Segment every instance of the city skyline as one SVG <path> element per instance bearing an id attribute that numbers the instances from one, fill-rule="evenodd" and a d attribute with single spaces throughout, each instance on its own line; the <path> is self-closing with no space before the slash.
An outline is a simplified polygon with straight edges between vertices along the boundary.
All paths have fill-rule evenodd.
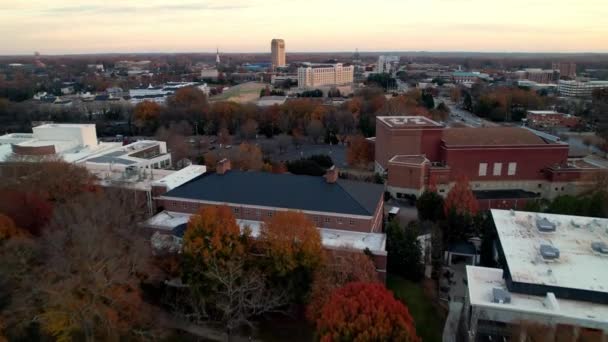
<path id="1" fill-rule="evenodd" d="M 440 0 L 422 3 L 408 1 L 380 0 L 371 4 L 365 1 L 336 1 L 329 3 L 313 0 L 305 3 L 251 0 L 217 1 L 182 1 L 169 4 L 157 0 L 124 2 L 115 0 L 103 1 L 95 0 L 82 4 L 76 1 L 59 0 L 51 3 L 40 1 L 14 2 L 0 5 L 0 55 L 30 54 L 34 51 L 49 54 L 164 52 L 214 52 L 219 42 L 220 51 L 227 53 L 240 52 L 269 52 L 268 41 L 278 35 L 288 43 L 288 52 L 320 52 L 353 51 L 356 47 L 361 51 L 427 51 L 516 52 L 608 52 L 608 28 L 602 21 L 608 14 L 608 7 L 600 0 L 590 0 L 583 4 L 563 0 L 553 1 L 540 0 L 530 1 L 518 0 L 490 5 L 485 0 Z"/>

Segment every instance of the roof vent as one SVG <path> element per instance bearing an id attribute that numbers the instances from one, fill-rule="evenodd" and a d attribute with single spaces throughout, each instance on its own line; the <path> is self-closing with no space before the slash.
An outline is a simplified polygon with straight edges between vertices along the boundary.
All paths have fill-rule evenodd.
<path id="1" fill-rule="evenodd" d="M 559 259 L 560 254 L 559 249 L 551 245 L 546 244 L 542 244 L 541 246 L 540 244 L 540 253 L 544 260 L 552 260 Z"/>
<path id="2" fill-rule="evenodd" d="M 554 232 L 556 229 L 556 225 L 550 221 L 546 218 L 540 218 L 536 220 L 537 227 L 540 232 Z"/>
<path id="3" fill-rule="evenodd" d="M 602 242 L 592 242 L 591 245 L 593 251 L 603 254 L 608 254 L 608 246 L 606 243 Z"/>
<path id="4" fill-rule="evenodd" d="M 559 304 L 556 297 L 555 297 L 554 293 L 550 292 L 548 292 L 544 300 L 543 301 L 543 305 L 547 308 L 554 311 L 558 311 L 559 309 Z"/>
<path id="5" fill-rule="evenodd" d="M 511 302 L 511 297 L 510 293 L 506 290 L 502 288 L 493 288 L 492 290 L 493 298 L 493 302 L 496 303 L 502 304 L 506 304 Z"/>
<path id="6" fill-rule="evenodd" d="M 577 228 L 581 228 L 583 226 L 574 220 L 572 220 L 571 223 L 573 227 Z"/>
<path id="7" fill-rule="evenodd" d="M 510 209 L 510 214 L 511 216 L 515 216 L 515 211 L 512 209 Z"/>

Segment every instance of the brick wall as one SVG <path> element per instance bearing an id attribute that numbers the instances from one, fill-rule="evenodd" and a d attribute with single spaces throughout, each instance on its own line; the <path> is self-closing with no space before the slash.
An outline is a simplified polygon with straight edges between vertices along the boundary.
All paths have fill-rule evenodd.
<path id="1" fill-rule="evenodd" d="M 378 232 L 381 231 L 381 220 L 377 220 L 378 213 L 381 213 L 381 209 L 377 209 L 375 216 L 366 219 L 351 217 L 347 215 L 337 216 L 339 215 L 307 214 L 311 220 L 319 227 L 342 230 L 361 232 L 369 232 L 373 229 Z M 254 207 L 242 205 L 226 205 L 232 209 L 235 218 L 239 219 L 261 221 L 270 219 L 277 210 L 269 209 L 261 209 Z M 191 213 L 195 213 L 202 207 L 206 205 L 216 205 L 214 204 L 206 204 L 181 200 L 165 199 L 160 199 L 157 204 L 161 206 L 166 210 L 178 212 Z M 380 223 L 374 223 L 374 218 Z M 382 208 L 380 202 L 377 207 Z"/>

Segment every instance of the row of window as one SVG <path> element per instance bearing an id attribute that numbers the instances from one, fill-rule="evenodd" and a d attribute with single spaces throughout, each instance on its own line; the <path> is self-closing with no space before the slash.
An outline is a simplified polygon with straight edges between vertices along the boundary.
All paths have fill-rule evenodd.
<path id="1" fill-rule="evenodd" d="M 492 176 L 500 176 L 502 175 L 503 163 L 499 162 L 497 162 L 493 164 Z M 508 165 L 507 170 L 507 174 L 508 176 L 512 176 L 516 174 L 517 168 L 517 163 L 515 162 L 509 162 Z M 487 176 L 488 170 L 488 163 L 479 163 L 479 167 L 478 176 Z"/>

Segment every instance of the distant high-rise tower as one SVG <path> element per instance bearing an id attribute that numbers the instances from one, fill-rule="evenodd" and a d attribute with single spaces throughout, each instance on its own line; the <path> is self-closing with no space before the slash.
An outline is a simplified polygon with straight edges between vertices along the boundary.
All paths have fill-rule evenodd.
<path id="1" fill-rule="evenodd" d="M 217 48 L 216 53 L 216 65 L 218 66 L 220 65 L 220 61 L 219 48 Z"/>
<path id="2" fill-rule="evenodd" d="M 271 58 L 272 68 L 274 69 L 278 67 L 282 67 L 286 66 L 285 47 L 285 43 L 283 39 L 272 39 L 271 44 Z"/>

